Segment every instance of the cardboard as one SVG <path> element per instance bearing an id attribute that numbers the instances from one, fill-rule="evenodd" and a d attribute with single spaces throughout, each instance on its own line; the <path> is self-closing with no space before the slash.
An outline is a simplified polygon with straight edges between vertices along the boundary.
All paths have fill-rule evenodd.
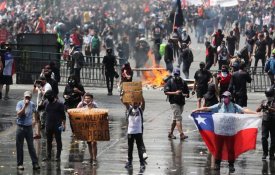
<path id="1" fill-rule="evenodd" d="M 123 93 L 122 97 L 122 101 L 125 103 L 142 102 L 142 83 L 140 82 L 123 82 L 122 87 Z"/>
<path id="2" fill-rule="evenodd" d="M 110 140 L 109 127 L 108 114 L 108 110 L 104 109 L 95 108 L 91 109 L 85 108 L 76 108 L 74 109 L 69 109 L 68 112 L 70 119 L 74 132 L 76 138 L 80 140 L 89 141 L 108 141 Z"/>

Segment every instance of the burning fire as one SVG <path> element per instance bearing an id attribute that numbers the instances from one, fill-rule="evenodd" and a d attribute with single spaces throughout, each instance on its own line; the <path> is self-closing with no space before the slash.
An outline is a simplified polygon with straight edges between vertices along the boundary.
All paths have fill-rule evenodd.
<path id="1" fill-rule="evenodd" d="M 144 71 L 142 72 L 143 76 L 142 78 L 143 82 L 142 81 L 143 85 L 148 85 L 154 87 L 163 87 L 165 83 L 164 80 L 166 78 L 171 74 L 165 69 L 152 69 L 152 71 Z M 152 64 L 152 66 L 150 67 L 147 63 L 145 66 L 146 68 L 164 68 L 161 66 L 159 66 L 156 64 L 154 55 L 151 50 L 148 54 L 149 60 Z"/>

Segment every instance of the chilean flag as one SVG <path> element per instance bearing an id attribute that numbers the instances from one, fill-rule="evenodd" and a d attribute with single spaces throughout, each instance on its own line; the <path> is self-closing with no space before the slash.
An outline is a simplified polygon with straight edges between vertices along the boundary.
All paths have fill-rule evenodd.
<path id="1" fill-rule="evenodd" d="M 258 115 L 252 114 L 246 114 L 224 113 L 192 113 L 191 115 L 193 120 L 199 131 L 205 143 L 209 150 L 216 159 L 227 160 L 234 160 L 241 154 L 245 152 L 256 148 L 256 140 L 258 129 L 261 119 Z"/>

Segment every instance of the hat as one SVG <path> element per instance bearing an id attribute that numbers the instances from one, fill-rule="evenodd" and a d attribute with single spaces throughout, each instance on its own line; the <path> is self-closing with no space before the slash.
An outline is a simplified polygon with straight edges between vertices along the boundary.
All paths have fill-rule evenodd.
<path id="1" fill-rule="evenodd" d="M 180 69 L 176 68 L 173 70 L 173 74 L 176 75 L 180 75 Z"/>
<path id="2" fill-rule="evenodd" d="M 229 91 L 225 91 L 222 95 L 222 96 L 226 96 L 227 97 L 231 96 L 231 93 Z"/>
<path id="3" fill-rule="evenodd" d="M 32 97 L 32 93 L 29 91 L 25 91 L 24 93 L 24 97 Z"/>
<path id="4" fill-rule="evenodd" d="M 272 52 L 272 54 L 275 54 L 275 49 L 273 49 Z"/>
<path id="5" fill-rule="evenodd" d="M 41 76 L 40 75 L 39 80 L 46 80 L 46 77 L 45 76 Z"/>

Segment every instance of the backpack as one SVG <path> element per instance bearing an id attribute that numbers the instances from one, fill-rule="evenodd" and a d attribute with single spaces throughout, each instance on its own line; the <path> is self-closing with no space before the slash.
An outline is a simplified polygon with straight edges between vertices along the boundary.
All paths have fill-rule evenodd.
<path id="1" fill-rule="evenodd" d="M 189 49 L 188 54 L 188 59 L 189 63 L 192 63 L 194 60 L 193 52 Z"/>
<path id="2" fill-rule="evenodd" d="M 159 50 L 159 54 L 162 56 L 166 55 L 165 54 L 165 50 L 166 44 L 162 43 L 160 46 Z"/>
<path id="3" fill-rule="evenodd" d="M 269 73 L 273 73 L 271 74 L 275 75 L 275 58 L 273 57 L 271 57 L 267 62 L 265 66 L 265 72 Z"/>
<path id="4" fill-rule="evenodd" d="M 93 37 L 92 42 L 92 49 L 99 49 L 100 47 L 100 41 L 98 37 Z"/>

